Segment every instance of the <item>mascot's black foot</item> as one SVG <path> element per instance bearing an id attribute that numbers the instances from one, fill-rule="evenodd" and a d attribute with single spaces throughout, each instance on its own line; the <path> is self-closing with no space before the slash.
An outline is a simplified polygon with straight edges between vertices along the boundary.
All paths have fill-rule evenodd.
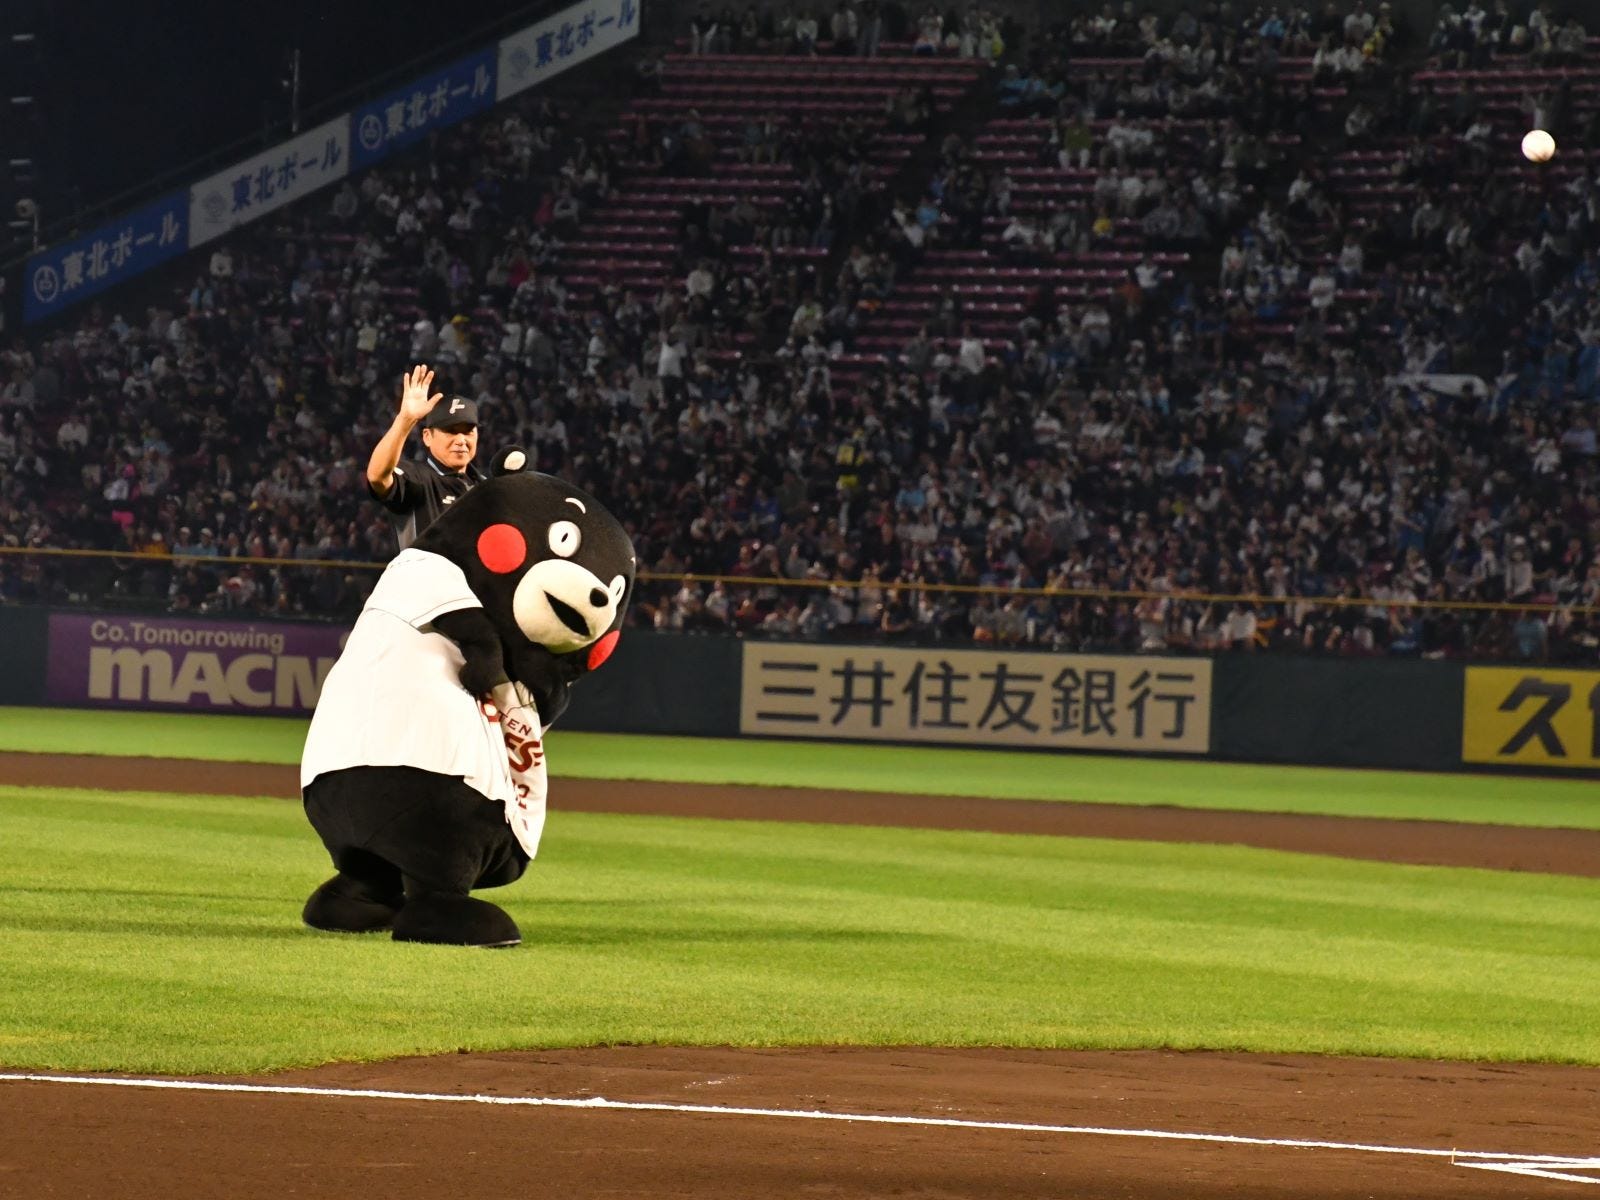
<path id="1" fill-rule="evenodd" d="M 399 891 L 387 896 L 374 886 L 340 873 L 318 887 L 312 894 L 304 906 L 302 918 L 306 925 L 323 931 L 360 933 L 387 930 L 393 925 L 404 896 Z"/>
<path id="2" fill-rule="evenodd" d="M 522 939 L 518 927 L 506 912 L 492 903 L 468 896 L 426 892 L 408 895 L 402 909 L 393 921 L 393 938 L 397 941 L 488 947 L 507 947 L 519 944 Z"/>

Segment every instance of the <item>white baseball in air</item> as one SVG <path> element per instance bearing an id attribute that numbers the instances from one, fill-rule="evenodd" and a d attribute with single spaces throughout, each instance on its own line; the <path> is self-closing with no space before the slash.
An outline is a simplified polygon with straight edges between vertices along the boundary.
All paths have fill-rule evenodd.
<path id="1" fill-rule="evenodd" d="M 1522 152 L 1527 159 L 1536 163 L 1546 162 L 1552 158 L 1556 149 L 1556 143 L 1551 134 L 1541 129 L 1536 129 L 1527 133 L 1522 140 L 1521 146 Z"/>

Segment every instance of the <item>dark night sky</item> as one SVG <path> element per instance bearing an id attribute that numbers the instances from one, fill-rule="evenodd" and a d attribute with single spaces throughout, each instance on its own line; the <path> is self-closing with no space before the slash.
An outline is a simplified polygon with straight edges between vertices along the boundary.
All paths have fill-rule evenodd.
<path id="1" fill-rule="evenodd" d="M 248 5 L 231 0 L 2 0 L 0 28 L 8 34 L 32 22 L 38 34 L 42 123 L 34 135 L 33 153 L 46 172 L 42 195 L 54 194 L 58 216 L 65 188 L 74 186 L 87 204 L 143 184 L 234 141 L 260 134 L 269 107 L 274 118 L 287 121 L 289 97 L 281 85 L 289 49 L 301 47 L 301 105 L 303 114 L 370 78 L 445 48 L 485 26 L 528 10 L 526 20 L 510 22 L 509 29 L 534 20 L 539 10 L 562 7 L 562 0 L 454 0 L 424 5 L 412 0 L 276 0 Z M 13 124 L 10 141 L 23 136 Z"/>

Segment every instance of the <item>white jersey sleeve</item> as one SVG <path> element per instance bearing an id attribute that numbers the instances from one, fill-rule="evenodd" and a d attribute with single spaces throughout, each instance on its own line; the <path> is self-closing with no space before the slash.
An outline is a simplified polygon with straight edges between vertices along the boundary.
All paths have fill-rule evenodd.
<path id="1" fill-rule="evenodd" d="M 393 559 L 375 587 L 323 685 L 302 756 L 301 787 L 306 787 L 321 773 L 366 766 L 409 766 L 461 779 L 489 799 L 508 803 L 516 794 L 500 729 L 485 717 L 476 698 L 461 685 L 459 673 L 465 661 L 454 641 L 432 630 L 429 623 L 445 613 L 481 606 L 458 566 L 439 555 L 409 547 Z"/>
<path id="2" fill-rule="evenodd" d="M 418 630 L 445 613 L 481 606 L 460 567 L 442 556 L 426 551 L 409 548 L 400 552 L 390 563 L 366 602 L 365 610 L 377 610 L 398 618 Z"/>

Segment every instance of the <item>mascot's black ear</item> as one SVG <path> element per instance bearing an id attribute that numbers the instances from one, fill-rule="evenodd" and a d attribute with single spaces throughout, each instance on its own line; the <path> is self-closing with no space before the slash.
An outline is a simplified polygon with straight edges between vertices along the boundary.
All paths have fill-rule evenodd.
<path id="1" fill-rule="evenodd" d="M 498 452 L 492 460 L 490 474 L 496 477 L 520 472 L 529 466 L 529 456 L 521 447 L 508 447 Z"/>

